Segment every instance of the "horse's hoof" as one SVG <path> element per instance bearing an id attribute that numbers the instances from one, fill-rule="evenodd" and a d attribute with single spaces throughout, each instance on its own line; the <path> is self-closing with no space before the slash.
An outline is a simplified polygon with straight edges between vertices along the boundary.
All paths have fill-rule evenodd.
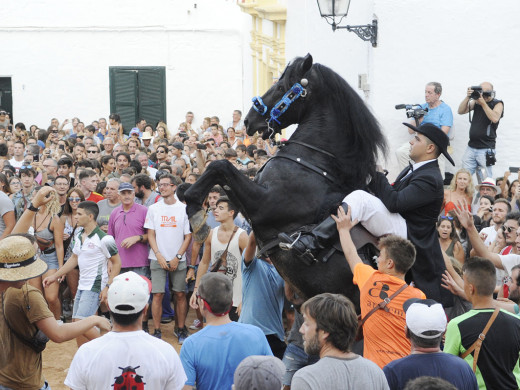
<path id="1" fill-rule="evenodd" d="M 205 224 L 199 228 L 200 229 L 195 232 L 193 232 L 192 236 L 196 243 L 202 243 L 205 241 L 209 234 L 211 229 L 207 224 Z"/>

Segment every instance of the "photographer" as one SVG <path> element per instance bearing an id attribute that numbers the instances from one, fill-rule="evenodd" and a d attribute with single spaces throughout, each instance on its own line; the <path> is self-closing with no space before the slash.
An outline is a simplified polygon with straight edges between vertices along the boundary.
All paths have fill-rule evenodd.
<path id="1" fill-rule="evenodd" d="M 479 167 L 486 168 L 486 173 L 485 177 L 493 177 L 492 172 L 492 167 L 495 162 L 495 153 L 496 133 L 499 121 L 503 117 L 504 105 L 502 101 L 495 98 L 495 92 L 491 83 L 487 82 L 482 82 L 479 87 L 469 87 L 467 91 L 467 95 L 461 103 L 457 111 L 461 115 L 474 111 L 469 132 L 469 139 L 468 146 L 462 158 L 462 167 L 468 169 L 472 174 L 476 172 L 479 183 L 484 179 Z"/>
<path id="2" fill-rule="evenodd" d="M 453 124 L 453 117 L 451 109 L 447 104 L 440 99 L 442 92 L 442 85 L 437 82 L 431 82 L 425 85 L 425 103 L 421 105 L 422 110 L 427 111 L 423 116 L 413 118 L 417 119 L 412 124 L 417 126 L 420 124 L 430 123 L 440 128 L 444 133 L 448 134 Z M 410 146 L 408 142 L 396 150 L 396 154 L 399 166 L 399 171 L 403 170 L 410 162 L 409 156 Z M 438 162 L 442 177 L 444 178 L 445 164 L 444 158 L 439 158 Z M 408 129 L 409 134 L 415 133 L 412 129 Z"/>

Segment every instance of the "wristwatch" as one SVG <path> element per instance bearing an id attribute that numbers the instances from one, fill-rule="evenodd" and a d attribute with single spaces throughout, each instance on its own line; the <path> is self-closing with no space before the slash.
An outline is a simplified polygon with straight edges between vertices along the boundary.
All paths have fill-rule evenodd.
<path id="1" fill-rule="evenodd" d="M 177 259 L 181 260 L 182 259 L 182 255 L 178 254 L 176 256 Z"/>
<path id="2" fill-rule="evenodd" d="M 194 269 L 195 271 L 196 267 L 197 266 L 192 265 L 188 265 L 187 268 L 192 269 Z"/>
<path id="3" fill-rule="evenodd" d="M 139 242 L 143 242 L 143 235 L 139 235 Z"/>
<path id="4" fill-rule="evenodd" d="M 38 212 L 40 210 L 37 207 L 33 206 L 32 201 L 27 208 L 29 210 L 34 212 Z"/>

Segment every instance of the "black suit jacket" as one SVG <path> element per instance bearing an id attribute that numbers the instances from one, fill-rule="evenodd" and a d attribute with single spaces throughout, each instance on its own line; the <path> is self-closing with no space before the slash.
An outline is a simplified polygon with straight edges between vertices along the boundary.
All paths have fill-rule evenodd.
<path id="1" fill-rule="evenodd" d="M 408 239 L 416 246 L 416 260 L 407 276 L 407 281 L 414 281 L 417 288 L 421 289 L 428 298 L 441 302 L 445 306 L 453 306 L 451 293 L 441 287 L 441 278 L 445 268 L 442 252 L 437 235 L 436 224 L 441 208 L 444 194 L 442 177 L 436 160 L 420 167 L 404 178 L 409 169 L 408 167 L 398 176 L 395 183 L 391 186 L 383 173 L 378 173 L 369 185 L 374 194 L 381 200 L 389 211 L 393 213 L 399 213 L 406 221 L 407 225 Z"/>

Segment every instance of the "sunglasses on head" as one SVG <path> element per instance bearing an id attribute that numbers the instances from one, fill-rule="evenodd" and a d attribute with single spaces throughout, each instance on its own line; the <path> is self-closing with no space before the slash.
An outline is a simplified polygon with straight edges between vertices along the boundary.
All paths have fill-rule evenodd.
<path id="1" fill-rule="evenodd" d="M 441 220 L 448 220 L 452 221 L 454 218 L 450 216 L 441 216 L 441 218 L 440 216 Z"/>
<path id="2" fill-rule="evenodd" d="M 23 166 L 19 169 L 22 170 L 27 169 L 31 169 L 33 168 L 32 165 L 21 165 Z"/>

